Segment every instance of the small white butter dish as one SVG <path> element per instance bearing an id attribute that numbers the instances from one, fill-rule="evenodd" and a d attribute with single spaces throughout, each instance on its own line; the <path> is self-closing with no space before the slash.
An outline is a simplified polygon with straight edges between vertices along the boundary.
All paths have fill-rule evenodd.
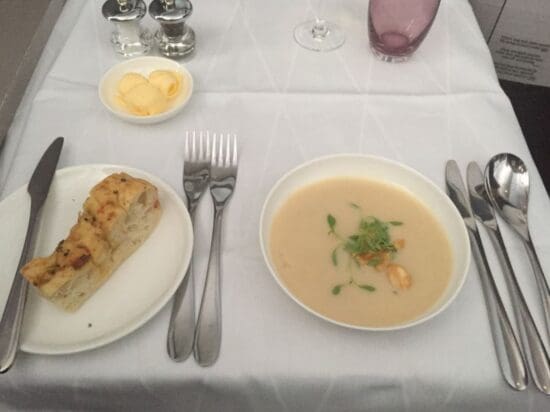
<path id="1" fill-rule="evenodd" d="M 187 104 L 193 92 L 193 79 L 190 73 L 185 67 L 174 61 L 166 58 L 150 56 L 131 59 L 120 62 L 107 71 L 103 76 L 99 84 L 99 97 L 103 105 L 114 115 L 126 121 L 139 124 L 152 124 L 164 121 L 178 114 Z M 119 107 L 116 101 L 118 84 L 124 75 L 131 72 L 140 74 L 146 77 L 155 70 L 170 70 L 181 74 L 182 78 L 182 92 L 170 102 L 170 106 L 168 110 L 158 114 L 146 116 L 141 116 L 132 114 Z"/>

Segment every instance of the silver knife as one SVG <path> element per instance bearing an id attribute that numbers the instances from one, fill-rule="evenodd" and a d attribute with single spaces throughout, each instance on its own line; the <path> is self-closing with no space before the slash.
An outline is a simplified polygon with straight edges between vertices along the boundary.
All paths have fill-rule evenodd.
<path id="1" fill-rule="evenodd" d="M 526 371 L 525 362 L 517 340 L 499 294 L 487 261 L 483 247 L 466 193 L 457 163 L 453 159 L 446 163 L 446 184 L 448 194 L 462 216 L 468 231 L 472 252 L 478 268 L 490 323 L 493 340 L 501 371 L 507 383 L 514 389 L 520 391 L 526 389 L 528 381 Z"/>
<path id="2" fill-rule="evenodd" d="M 48 194 L 51 182 L 55 173 L 58 161 L 64 141 L 63 137 L 57 137 L 44 153 L 34 171 L 27 188 L 31 201 L 29 221 L 23 248 L 11 288 L 0 323 L 0 373 L 6 373 L 14 362 L 19 345 L 19 339 L 27 293 L 28 283 L 19 273 L 22 266 L 28 261 L 32 246 L 36 224 L 39 219 L 40 212 Z"/>
<path id="3" fill-rule="evenodd" d="M 546 394 L 550 394 L 550 360 L 521 290 L 509 259 L 493 208 L 490 202 L 485 188 L 483 175 L 477 163 L 470 162 L 467 169 L 467 181 L 472 208 L 476 218 L 487 228 L 487 232 L 494 246 L 508 286 L 523 348 L 528 362 L 529 370 L 538 389 Z"/>

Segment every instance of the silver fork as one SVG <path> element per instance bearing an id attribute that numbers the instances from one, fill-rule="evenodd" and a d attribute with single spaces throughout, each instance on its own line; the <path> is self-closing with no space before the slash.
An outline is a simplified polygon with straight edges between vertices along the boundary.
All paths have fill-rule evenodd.
<path id="1" fill-rule="evenodd" d="M 221 134 L 217 140 L 214 134 L 212 148 L 210 190 L 214 207 L 214 221 L 211 245 L 207 271 L 194 340 L 194 357 L 201 366 L 210 366 L 218 359 L 221 341 L 221 299 L 220 282 L 221 260 L 221 227 L 224 208 L 232 195 L 236 184 L 237 168 L 237 140 L 235 135 L 225 135 Z"/>
<path id="2" fill-rule="evenodd" d="M 192 353 L 195 324 L 195 313 L 193 267 L 192 258 L 187 273 L 175 294 L 167 337 L 167 348 L 170 358 L 179 362 L 184 361 Z M 209 132 L 199 132 L 198 137 L 194 130 L 191 135 L 186 131 L 183 178 L 183 186 L 187 201 L 187 206 L 193 223 L 194 223 L 195 211 L 201 197 L 208 186 L 210 171 L 210 139 Z"/>

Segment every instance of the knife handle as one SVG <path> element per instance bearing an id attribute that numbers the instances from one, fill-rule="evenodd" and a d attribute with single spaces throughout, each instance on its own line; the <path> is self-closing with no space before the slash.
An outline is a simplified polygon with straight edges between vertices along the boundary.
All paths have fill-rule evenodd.
<path id="1" fill-rule="evenodd" d="M 23 248 L 17 268 L 0 323 L 0 373 L 4 373 L 8 371 L 14 362 L 19 345 L 19 340 L 23 318 L 28 288 L 28 283 L 19 272 L 21 268 L 28 260 L 29 254 L 32 248 L 34 227 L 38 219 L 40 208 L 36 206 L 35 202 L 31 202 L 31 207 L 28 226 Z"/>
<path id="2" fill-rule="evenodd" d="M 495 249 L 508 285 L 518 327 L 529 367 L 530 372 L 535 384 L 540 391 L 546 394 L 550 394 L 550 361 L 543 342 L 516 278 L 501 235 L 498 225 L 495 230 L 486 230 L 493 244 Z"/>
<path id="3" fill-rule="evenodd" d="M 524 245 L 530 261 L 536 281 L 542 302 L 543 306 L 547 335 L 550 340 L 550 288 L 545 276 L 534 246 L 530 236 L 526 239 L 523 239 Z"/>
<path id="4" fill-rule="evenodd" d="M 198 364 L 204 367 L 213 365 L 219 356 L 222 335 L 221 290 L 221 236 L 223 212 L 223 208 L 215 207 L 214 221 L 211 246 L 205 282 L 196 327 L 194 341 L 194 356 Z"/>
<path id="5" fill-rule="evenodd" d="M 170 358 L 177 362 L 182 362 L 186 360 L 193 351 L 193 347 L 195 327 L 195 312 L 194 285 L 193 256 L 189 262 L 189 266 L 184 278 L 174 295 L 174 299 L 172 309 L 167 337 L 167 350 Z"/>
<path id="6" fill-rule="evenodd" d="M 470 240 L 473 256 L 476 262 L 482 285 L 482 289 L 485 297 L 492 335 L 500 367 L 503 375 L 507 383 L 515 390 L 521 391 L 526 389 L 528 380 L 524 358 L 501 299 L 488 264 L 478 231 L 469 229 Z"/>

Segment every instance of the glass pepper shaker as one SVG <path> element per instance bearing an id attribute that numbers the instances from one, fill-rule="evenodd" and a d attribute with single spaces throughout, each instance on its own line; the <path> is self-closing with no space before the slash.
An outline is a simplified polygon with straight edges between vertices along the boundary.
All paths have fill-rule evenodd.
<path id="1" fill-rule="evenodd" d="M 111 37 L 111 42 L 116 53 L 126 57 L 132 57 L 147 54 L 150 50 L 153 40 L 152 36 L 147 29 L 140 27 L 140 20 L 145 16 L 147 8 L 144 0 L 107 0 L 103 5 L 102 10 L 103 16 L 109 21 L 113 22 L 116 28 Z"/>
<path id="2" fill-rule="evenodd" d="M 193 6 L 189 0 L 153 0 L 149 6 L 149 13 L 161 26 L 155 35 L 158 45 L 160 53 L 167 57 L 174 58 L 184 57 L 192 53 L 195 48 L 195 33 L 184 21 L 192 14 Z"/>

